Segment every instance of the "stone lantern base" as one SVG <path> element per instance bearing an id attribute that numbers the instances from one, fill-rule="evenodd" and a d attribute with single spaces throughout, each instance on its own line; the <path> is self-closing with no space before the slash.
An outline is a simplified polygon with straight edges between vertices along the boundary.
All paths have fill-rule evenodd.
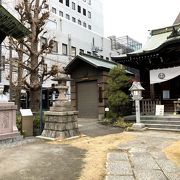
<path id="1" fill-rule="evenodd" d="M 77 118 L 78 112 L 76 111 L 57 112 L 51 111 L 46 111 L 45 114 L 46 117 L 45 122 L 44 131 L 43 129 L 42 136 L 44 137 L 56 139 L 63 139 L 75 136 L 78 136 L 80 133 L 78 129 L 78 125 Z"/>
<path id="2" fill-rule="evenodd" d="M 127 130 L 130 131 L 144 131 L 148 129 L 149 128 L 145 127 L 146 126 L 142 123 L 134 123 L 132 127 Z"/>

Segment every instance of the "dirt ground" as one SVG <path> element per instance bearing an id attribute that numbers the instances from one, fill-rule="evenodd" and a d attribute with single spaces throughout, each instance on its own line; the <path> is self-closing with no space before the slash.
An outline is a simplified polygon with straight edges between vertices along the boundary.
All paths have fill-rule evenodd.
<path id="1" fill-rule="evenodd" d="M 131 140 L 133 137 L 121 134 L 123 129 L 104 126 L 97 123 L 97 120 L 88 120 L 79 120 L 80 131 L 83 135 L 81 137 L 71 140 L 61 142 L 53 141 L 47 141 L 41 140 L 30 143 L 18 145 L 2 148 L 0 148 L 0 180 L 66 180 L 74 180 L 78 179 L 83 180 L 100 180 L 104 179 L 105 173 L 105 169 L 106 157 L 108 150 L 115 148 L 119 143 Z"/>
<path id="2" fill-rule="evenodd" d="M 176 142 L 164 149 L 164 151 L 166 155 L 168 158 L 169 159 L 171 160 L 180 167 L 180 141 L 178 141 Z"/>
<path id="3" fill-rule="evenodd" d="M 76 148 L 78 148 L 86 151 L 85 157 L 83 161 L 83 168 L 80 174 L 80 180 L 99 180 L 104 179 L 105 173 L 105 168 L 106 158 L 107 152 L 113 149 L 116 149 L 119 144 L 124 142 L 131 141 L 137 137 L 130 135 L 121 132 L 121 133 L 112 134 L 106 135 L 102 135 L 107 127 L 99 125 L 96 124 L 94 127 L 92 123 L 91 123 L 88 129 L 84 128 L 86 129 L 81 128 L 83 134 L 90 135 L 79 139 L 74 140 L 65 142 L 55 142 L 57 143 L 68 144 Z M 180 167 L 180 141 L 178 141 L 164 149 L 163 151 L 164 151 L 168 159 L 169 159 L 175 163 Z M 97 128 L 101 128 L 98 131 Z M 91 135 L 92 135 L 94 136 L 92 138 Z"/>
<path id="4" fill-rule="evenodd" d="M 134 136 L 127 135 L 120 133 L 116 133 L 118 134 L 112 134 L 103 136 L 95 137 L 83 137 L 77 140 L 70 141 L 64 142 L 50 142 L 52 143 L 56 143 L 56 144 L 60 143 L 65 144 L 69 144 L 74 147 L 79 149 L 86 150 L 86 152 L 85 156 L 83 160 L 83 168 L 80 175 L 79 180 L 100 180 L 104 179 L 105 174 L 105 170 L 106 156 L 108 151 L 117 147 L 118 144 L 132 140 L 133 140 Z"/>
<path id="5" fill-rule="evenodd" d="M 0 151 L 0 180 L 12 180 L 16 179 L 21 180 L 63 180 L 103 180 L 105 176 L 105 168 L 107 152 L 113 149 L 116 149 L 119 144 L 122 143 L 132 141 L 136 139 L 136 135 L 129 134 L 127 133 L 123 133 L 122 129 L 105 126 L 98 124 L 96 120 L 86 120 L 80 119 L 79 122 L 80 130 L 83 135 L 79 138 L 73 139 L 66 141 L 42 141 L 34 143 L 25 144 L 20 146 L 14 146 L 10 148 L 5 148 Z M 180 141 L 178 141 L 165 148 L 164 151 L 169 159 L 175 162 L 180 167 Z"/>
<path id="6" fill-rule="evenodd" d="M 109 150 L 116 149 L 119 144 L 130 141 L 132 141 L 137 137 L 123 133 L 118 133 L 116 134 L 112 134 L 103 136 L 91 137 L 88 136 L 78 139 L 65 142 L 54 142 L 52 143 L 61 144 L 68 144 L 76 148 L 81 149 L 86 151 L 86 153 L 83 162 L 83 168 L 80 174 L 79 180 L 100 180 L 104 179 L 105 174 L 105 170 L 106 156 Z M 168 158 L 180 167 L 180 141 L 178 141 L 167 147 L 163 150 Z"/>

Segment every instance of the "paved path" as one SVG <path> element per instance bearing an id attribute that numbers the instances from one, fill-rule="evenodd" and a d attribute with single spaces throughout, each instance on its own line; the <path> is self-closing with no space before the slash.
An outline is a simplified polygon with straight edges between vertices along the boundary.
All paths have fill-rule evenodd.
<path id="1" fill-rule="evenodd" d="M 137 137 L 136 139 L 130 142 L 123 144 L 119 145 L 116 150 L 114 150 L 108 153 L 107 158 L 106 172 L 107 176 L 106 175 L 106 180 L 180 180 L 180 169 L 172 161 L 168 160 L 164 153 L 162 151 L 164 148 L 172 144 L 172 143 L 180 140 L 180 133 L 161 132 L 149 131 L 144 132 L 127 132 L 127 134 L 131 134 Z"/>

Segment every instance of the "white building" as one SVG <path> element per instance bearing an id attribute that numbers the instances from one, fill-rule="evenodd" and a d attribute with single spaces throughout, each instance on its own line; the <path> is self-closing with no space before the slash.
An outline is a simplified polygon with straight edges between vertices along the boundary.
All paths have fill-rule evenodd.
<path id="1" fill-rule="evenodd" d="M 50 32 L 46 38 L 50 38 L 54 37 L 55 42 L 56 40 L 57 45 L 54 49 L 52 54 L 47 56 L 47 59 L 52 59 L 52 60 L 60 63 L 64 66 L 76 55 L 82 52 L 89 54 L 97 53 L 101 57 L 109 60 L 111 55 L 111 43 L 109 39 L 103 37 L 103 12 L 102 2 L 99 0 L 51 0 L 49 2 L 50 18 L 46 25 L 46 29 Z"/>
<path id="2" fill-rule="evenodd" d="M 48 21 L 45 26 L 45 31 L 49 32 L 47 33 L 41 38 L 41 42 L 40 44 L 49 39 L 54 39 L 55 45 L 52 53 L 45 56 L 45 62 L 48 66 L 49 69 L 52 64 L 57 64 L 62 67 L 66 66 L 73 58 L 81 52 L 89 54 L 97 54 L 102 58 L 109 60 L 111 56 L 111 43 L 110 39 L 103 37 L 103 5 L 101 0 L 50 0 L 46 2 L 49 5 L 50 17 Z M 13 7 L 17 3 L 21 0 L 11 0 L 7 1 L 3 0 L 2 3 L 14 16 L 18 17 Z M 42 85 L 46 87 L 51 87 L 51 82 L 49 81 L 45 83 Z M 2 83 L 7 84 L 6 77 L 3 77 Z M 6 58 L 8 55 L 7 50 L 5 50 Z M 4 73 L 4 76 L 7 76 L 8 72 Z"/>

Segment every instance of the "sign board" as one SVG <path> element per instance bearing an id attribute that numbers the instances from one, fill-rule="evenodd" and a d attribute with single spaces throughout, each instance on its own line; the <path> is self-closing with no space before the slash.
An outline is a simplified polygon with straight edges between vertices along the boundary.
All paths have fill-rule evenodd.
<path id="1" fill-rule="evenodd" d="M 24 116 L 33 116 L 31 109 L 20 109 L 21 115 Z"/>
<path id="2" fill-rule="evenodd" d="M 109 110 L 109 108 L 107 106 L 105 109 L 105 112 L 108 112 Z"/>
<path id="3" fill-rule="evenodd" d="M 155 115 L 158 116 L 163 116 L 164 114 L 164 105 L 156 105 L 156 110 Z"/>

